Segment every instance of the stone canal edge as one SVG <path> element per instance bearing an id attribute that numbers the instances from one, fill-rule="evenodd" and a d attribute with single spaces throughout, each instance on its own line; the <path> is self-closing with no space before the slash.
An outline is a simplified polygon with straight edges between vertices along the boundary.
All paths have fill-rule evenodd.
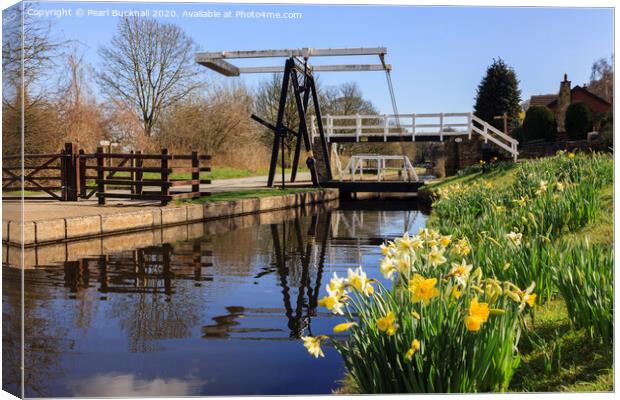
<path id="1" fill-rule="evenodd" d="M 147 207 L 143 210 L 108 214 L 102 214 L 34 221 L 2 221 L 2 236 L 4 244 L 27 247 L 125 233 L 190 223 L 291 208 L 317 203 L 328 202 L 338 199 L 339 194 L 337 189 L 323 189 L 315 192 L 304 192 L 284 195 L 226 201 L 217 201 L 199 204 L 174 205 L 163 207 Z"/>

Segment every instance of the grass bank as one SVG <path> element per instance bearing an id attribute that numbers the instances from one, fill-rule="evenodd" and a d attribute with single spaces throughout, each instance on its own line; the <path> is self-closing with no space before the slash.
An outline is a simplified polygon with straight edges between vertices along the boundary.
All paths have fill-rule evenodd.
<path id="1" fill-rule="evenodd" d="M 402 383 L 407 391 L 477 391 L 498 390 L 516 392 L 613 391 L 613 157 L 607 154 L 582 154 L 558 153 L 556 156 L 514 164 L 506 163 L 474 167 L 423 188 L 432 200 L 432 211 L 427 223 L 428 231 L 422 231 L 412 239 L 402 238 L 387 246 L 380 267 L 382 272 L 401 271 L 394 283 L 395 288 L 414 271 L 424 274 L 408 290 L 418 296 L 418 284 L 439 285 L 439 291 L 426 290 L 428 305 L 415 313 L 414 319 L 401 310 L 416 302 L 400 295 L 398 290 L 392 289 L 383 297 L 398 297 L 403 304 L 384 306 L 393 311 L 388 322 L 385 317 L 376 320 L 376 326 L 386 322 L 398 336 L 401 328 L 412 329 L 413 334 L 397 339 L 409 343 L 414 337 L 408 357 L 397 354 L 404 348 L 401 344 L 394 355 L 388 352 L 393 342 L 373 327 L 373 315 L 369 323 L 358 321 L 364 328 L 353 325 L 342 354 L 349 373 L 339 393 L 354 393 L 359 386 L 365 394 L 394 390 L 394 382 Z M 469 315 L 470 324 L 479 312 L 479 322 L 499 324 L 497 315 L 509 315 L 511 307 L 504 296 L 529 307 L 518 308 L 523 311 L 514 346 L 503 338 L 501 353 L 480 350 L 490 357 L 505 357 L 500 361 L 475 363 L 466 346 L 458 346 L 459 341 L 472 340 L 471 346 L 484 348 L 497 327 L 465 324 L 468 330 L 478 332 L 462 334 L 463 323 L 453 319 L 432 322 L 439 312 L 452 309 L 454 303 L 445 300 L 455 273 L 461 276 L 454 302 L 459 303 L 473 288 L 486 306 L 496 310 L 496 317 L 490 317 L 468 298 L 455 316 Z M 364 346 L 363 354 L 377 347 L 377 357 L 403 370 L 386 378 L 381 367 L 371 363 L 362 368 L 357 367 L 362 361 L 351 362 L 361 342 Z M 492 386 L 485 377 L 472 387 L 472 382 L 478 377 L 481 364 L 502 374 Z M 463 257 L 455 257 L 450 245 L 458 240 Z M 407 259 L 430 250 L 428 256 L 410 264 Z M 432 257 L 439 271 L 421 268 Z M 490 278 L 484 286 L 473 279 L 481 274 Z M 443 307 L 425 317 L 422 312 L 443 303 Z M 448 274 L 444 270 L 450 258 L 457 258 Z M 453 335 L 446 341 L 446 324 L 451 324 Z M 456 377 L 454 370 L 469 370 L 465 377 Z M 429 374 L 443 377 L 429 383 Z M 433 325 L 436 330 L 427 332 L 422 327 Z M 445 341 L 445 345 L 435 348 L 435 341 Z M 510 282 L 516 285 L 499 285 L 493 282 Z M 430 241 L 428 232 L 439 232 Z M 446 358 L 455 357 L 455 362 L 445 363 Z M 406 367 L 413 360 L 415 365 Z"/>
<path id="2" fill-rule="evenodd" d="M 313 192 L 319 191 L 320 189 L 309 187 L 311 188 L 288 188 L 283 190 L 279 188 L 267 188 L 243 190 L 214 193 L 210 195 L 201 197 L 194 199 L 183 199 L 177 200 L 177 203 L 203 204 L 208 202 L 227 201 L 275 196 L 278 196 L 291 194 Z"/>
<path id="3" fill-rule="evenodd" d="M 515 186 L 531 184 L 534 194 L 545 185 L 548 198 L 529 207 L 546 210 L 536 215 L 536 221 L 526 221 L 524 225 L 536 223 L 540 224 L 539 235 L 509 217 L 510 229 L 518 229 L 522 235 L 539 236 L 533 240 L 548 242 L 532 255 L 527 267 L 539 270 L 538 276 L 546 274 L 546 278 L 538 280 L 537 291 L 546 290 L 547 294 L 526 320 L 527 328 L 519 345 L 521 362 L 514 375 L 509 390 L 518 392 L 593 391 L 613 391 L 613 344 L 584 325 L 595 324 L 601 317 L 591 314 L 585 323 L 568 312 L 567 299 L 571 304 L 596 301 L 590 294 L 579 291 L 578 282 L 558 276 L 574 272 L 582 274 L 583 262 L 571 259 L 566 262 L 560 253 L 577 252 L 579 258 L 586 259 L 590 254 L 590 248 L 596 248 L 613 258 L 613 159 L 607 155 L 579 155 L 561 154 L 552 158 L 526 162 L 522 164 L 502 164 L 483 170 L 479 165 L 456 176 L 444 179 L 424 189 L 435 194 L 436 200 L 429 224 L 446 229 L 456 224 L 469 223 L 479 230 L 501 228 L 501 224 L 488 214 L 516 213 L 535 199 L 519 202 L 520 197 L 514 192 L 512 205 L 500 193 L 510 193 Z M 471 211 L 476 221 L 450 216 L 448 208 L 460 206 L 459 191 L 466 186 L 483 193 L 482 197 L 465 195 L 467 201 L 476 203 Z M 595 268 L 604 268 L 600 259 L 594 259 Z M 556 211 L 562 201 L 570 210 Z M 613 280 L 613 271 L 601 271 L 609 277 Z M 585 285 L 600 285 L 602 282 L 589 282 Z M 559 216 L 565 221 L 553 220 Z M 497 264 L 500 259 L 489 260 Z M 477 222 L 486 219 L 487 224 Z M 583 313 L 595 312 L 583 309 Z M 572 265 L 565 269 L 565 263 Z"/>

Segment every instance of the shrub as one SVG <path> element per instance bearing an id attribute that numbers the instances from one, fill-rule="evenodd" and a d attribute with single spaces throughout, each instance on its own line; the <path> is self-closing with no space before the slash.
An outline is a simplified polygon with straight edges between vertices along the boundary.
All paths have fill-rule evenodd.
<path id="1" fill-rule="evenodd" d="M 335 326 L 334 332 L 350 331 L 345 340 L 331 339 L 332 343 L 343 359 L 348 373 L 360 393 L 435 393 L 497 391 L 506 390 L 520 360 L 516 349 L 522 326 L 522 312 L 528 307 L 533 307 L 536 297 L 531 286 L 523 291 L 509 282 L 483 277 L 481 269 L 475 269 L 466 261 L 471 251 L 468 239 L 444 236 L 433 230 L 421 229 L 418 235 L 406 235 L 381 247 L 385 256 L 381 261 L 380 269 L 385 277 L 392 280 L 392 288 L 388 290 L 380 284 L 374 289 L 361 268 L 356 271 L 349 270 L 347 279 L 335 276 L 327 286 L 328 295 L 320 300 L 320 304 L 347 318 L 347 322 Z M 304 344 L 312 355 L 320 356 L 320 342 L 328 337 L 304 337 Z"/>
<path id="2" fill-rule="evenodd" d="M 525 134 L 524 129 L 522 125 L 520 125 L 518 126 L 512 130 L 511 135 L 512 137 L 521 143 L 523 143 L 525 140 Z"/>
<path id="3" fill-rule="evenodd" d="M 548 142 L 554 140 L 556 131 L 557 130 L 555 118 L 551 110 L 544 106 L 534 106 L 528 108 L 523 124 L 524 140 L 529 141 L 539 139 L 543 139 Z"/>
<path id="4" fill-rule="evenodd" d="M 570 139 L 575 140 L 585 139 L 587 137 L 587 133 L 592 129 L 592 112 L 589 106 L 585 103 L 581 102 L 570 104 L 567 109 L 565 119 L 565 129 Z"/>

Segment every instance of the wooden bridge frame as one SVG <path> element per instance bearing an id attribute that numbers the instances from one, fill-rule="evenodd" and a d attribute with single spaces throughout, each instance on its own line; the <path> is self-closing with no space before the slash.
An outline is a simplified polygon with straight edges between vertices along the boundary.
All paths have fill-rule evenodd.
<path id="1" fill-rule="evenodd" d="M 324 133 L 319 102 L 313 72 L 350 72 L 373 71 L 391 71 L 391 66 L 385 63 L 384 55 L 388 53 L 386 47 L 350 48 L 316 49 L 312 48 L 268 50 L 206 52 L 195 53 L 195 62 L 227 77 L 250 73 L 283 73 L 277 120 L 272 124 L 255 115 L 251 117 L 275 133 L 267 186 L 273 186 L 280 143 L 282 147 L 282 184 L 284 189 L 285 176 L 284 161 L 284 138 L 290 134 L 297 139 L 291 173 L 291 182 L 295 182 L 301 149 L 301 140 L 304 141 L 305 148 L 310 154 L 306 162 L 310 170 L 312 181 L 315 186 L 319 186 L 319 179 L 316 167 L 316 160 L 312 151 L 312 143 L 306 121 L 310 94 L 317 119 L 317 126 L 312 128 L 321 141 L 322 160 L 324 164 L 327 182 L 333 179 L 331 170 L 329 149 Z M 327 56 L 379 56 L 380 64 L 308 65 L 309 57 L 324 57 Z M 284 125 L 284 113 L 286 108 L 289 85 L 292 85 L 300 123 L 297 132 Z M 250 59 L 273 58 L 287 58 L 284 66 L 237 67 L 226 60 L 230 59 Z M 304 78 L 300 86 L 300 75 Z"/>

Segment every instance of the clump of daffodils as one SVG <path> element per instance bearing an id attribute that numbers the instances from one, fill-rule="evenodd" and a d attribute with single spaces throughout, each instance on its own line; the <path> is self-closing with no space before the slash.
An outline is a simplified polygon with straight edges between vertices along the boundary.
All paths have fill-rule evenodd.
<path id="1" fill-rule="evenodd" d="M 380 283 L 368 278 L 362 267 L 348 271 L 346 278 L 334 275 L 326 287 L 327 295 L 318 302 L 335 314 L 346 317 L 346 321 L 338 323 L 333 329 L 334 333 L 350 332 L 346 342 L 332 340 L 333 345 L 352 368 L 357 365 L 351 361 L 366 363 L 356 356 L 375 349 L 382 358 L 388 357 L 391 365 L 401 365 L 405 368 L 434 368 L 424 363 L 431 363 L 435 356 L 430 352 L 474 351 L 471 357 L 478 357 L 487 346 L 505 345 L 509 351 L 502 353 L 502 357 L 513 357 L 520 326 L 519 314 L 527 307 L 534 307 L 536 298 L 533 285 L 524 290 L 509 282 L 487 277 L 469 259 L 472 250 L 468 238 L 442 234 L 432 229 L 421 229 L 416 235 L 407 234 L 380 246 L 382 257 L 378 267 L 383 276 L 392 282 L 392 288 L 388 290 Z M 319 344 L 327 337 L 320 336 L 316 338 L 304 337 L 304 345 L 315 358 L 323 355 Z M 472 349 L 449 349 L 444 345 L 438 346 L 438 338 L 449 333 L 454 339 L 454 343 L 467 343 Z M 522 239 L 521 233 L 510 232 L 506 237 L 517 249 Z M 512 365 L 502 360 L 495 360 L 500 365 Z M 464 356 L 454 360 L 466 360 Z"/>

